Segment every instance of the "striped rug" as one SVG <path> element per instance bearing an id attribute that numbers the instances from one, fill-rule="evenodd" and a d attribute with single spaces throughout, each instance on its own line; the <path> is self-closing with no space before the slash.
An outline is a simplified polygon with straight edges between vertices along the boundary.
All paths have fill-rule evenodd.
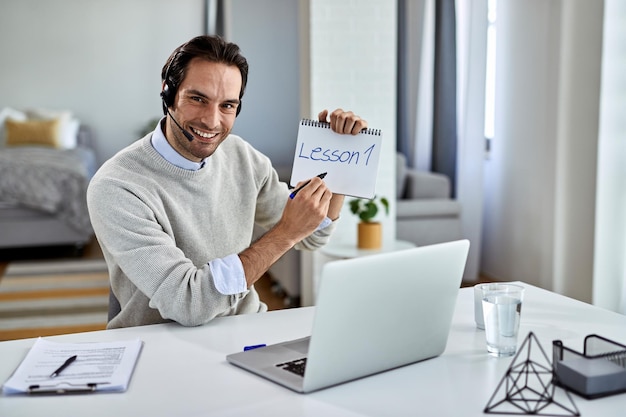
<path id="1" fill-rule="evenodd" d="M 101 259 L 83 259 L 77 260 L 22 262 L 18 261 L 10 263 L 4 275 L 0 279 L 0 341 L 105 329 L 107 316 L 109 281 L 105 262 Z"/>

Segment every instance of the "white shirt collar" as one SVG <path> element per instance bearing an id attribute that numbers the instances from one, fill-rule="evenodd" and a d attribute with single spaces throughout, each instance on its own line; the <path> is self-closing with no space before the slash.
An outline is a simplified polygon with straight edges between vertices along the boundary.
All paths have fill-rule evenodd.
<path id="1" fill-rule="evenodd" d="M 158 123 L 151 137 L 151 143 L 155 150 L 165 159 L 172 164 L 180 168 L 193 171 L 196 171 L 204 167 L 206 162 L 206 158 L 199 162 L 192 161 L 179 154 L 170 144 L 167 140 L 160 125 L 164 118 Z"/>

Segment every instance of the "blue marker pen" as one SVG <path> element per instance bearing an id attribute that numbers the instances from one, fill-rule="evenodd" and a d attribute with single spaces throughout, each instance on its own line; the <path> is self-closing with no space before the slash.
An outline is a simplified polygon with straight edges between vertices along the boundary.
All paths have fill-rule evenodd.
<path id="1" fill-rule="evenodd" d="M 245 346 L 243 350 L 246 351 L 252 350 L 254 349 L 261 348 L 266 346 L 266 344 L 257 344 L 259 345 L 255 345 Z"/>
<path id="2" fill-rule="evenodd" d="M 293 199 L 300 190 L 310 183 L 310 180 L 306 182 L 301 186 L 290 194 L 290 199 Z M 323 179 L 327 174 L 327 172 L 325 172 L 318 175 L 317 176 L 318 178 Z"/>

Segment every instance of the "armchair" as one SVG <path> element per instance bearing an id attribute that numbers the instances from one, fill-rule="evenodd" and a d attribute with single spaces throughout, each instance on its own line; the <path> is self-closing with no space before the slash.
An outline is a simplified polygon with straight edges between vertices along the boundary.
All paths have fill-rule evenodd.
<path id="1" fill-rule="evenodd" d="M 397 178 L 396 235 L 398 239 L 409 241 L 417 245 L 421 246 L 455 240 L 462 238 L 461 213 L 461 206 L 459 202 L 451 198 L 450 180 L 444 174 L 417 171 L 408 167 L 404 156 L 398 153 L 397 160 Z"/>

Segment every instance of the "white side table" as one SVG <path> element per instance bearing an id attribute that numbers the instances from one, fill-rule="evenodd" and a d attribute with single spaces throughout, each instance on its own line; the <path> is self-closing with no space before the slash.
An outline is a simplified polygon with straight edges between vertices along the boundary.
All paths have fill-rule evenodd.
<path id="1" fill-rule="evenodd" d="M 415 245 L 411 242 L 399 240 L 394 240 L 391 244 L 385 245 L 380 249 L 359 249 L 356 244 L 336 243 L 332 242 L 321 248 L 319 250 L 326 255 L 332 258 L 341 259 L 348 259 L 376 254 L 403 250 L 415 247 Z"/>
<path id="2" fill-rule="evenodd" d="M 318 265 L 311 265 L 312 269 L 312 281 L 309 288 L 311 294 L 306 293 L 306 285 L 301 285 L 303 305 L 314 305 L 317 297 L 317 289 L 321 270 L 324 264 L 328 262 L 344 259 L 348 259 L 377 254 L 408 249 L 415 247 L 416 245 L 408 241 L 396 240 L 384 246 L 380 249 L 372 250 L 361 249 L 357 248 L 356 243 L 337 243 L 331 242 L 316 251 L 323 255 Z"/>

